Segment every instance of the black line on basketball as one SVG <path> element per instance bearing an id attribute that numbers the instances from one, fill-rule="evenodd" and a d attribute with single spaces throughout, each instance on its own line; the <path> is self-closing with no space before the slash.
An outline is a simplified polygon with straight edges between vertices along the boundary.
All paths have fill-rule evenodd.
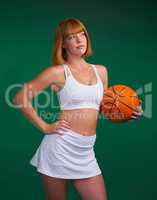
<path id="1" fill-rule="evenodd" d="M 130 106 L 119 100 L 119 104 L 120 103 L 126 106 L 130 109 L 134 111 L 136 111 L 136 109 L 135 109 Z"/>

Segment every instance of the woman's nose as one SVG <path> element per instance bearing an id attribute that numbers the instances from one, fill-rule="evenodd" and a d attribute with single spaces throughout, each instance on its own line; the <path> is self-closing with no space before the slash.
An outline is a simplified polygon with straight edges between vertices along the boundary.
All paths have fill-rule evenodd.
<path id="1" fill-rule="evenodd" d="M 81 36 L 77 35 L 76 37 L 77 41 L 81 41 Z"/>

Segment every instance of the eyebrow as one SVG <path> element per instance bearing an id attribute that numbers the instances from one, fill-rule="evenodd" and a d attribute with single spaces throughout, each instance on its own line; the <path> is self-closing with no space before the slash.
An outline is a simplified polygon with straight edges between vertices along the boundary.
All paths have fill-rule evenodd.
<path id="1" fill-rule="evenodd" d="M 85 31 L 81 30 L 83 31 L 80 31 L 75 33 L 71 33 L 67 36 L 78 34 L 76 33 L 80 33 L 84 32 L 85 34 Z"/>

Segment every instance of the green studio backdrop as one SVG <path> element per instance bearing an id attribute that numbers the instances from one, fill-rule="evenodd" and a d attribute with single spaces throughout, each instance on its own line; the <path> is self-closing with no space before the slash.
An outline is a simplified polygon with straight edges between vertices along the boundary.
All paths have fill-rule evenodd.
<path id="1" fill-rule="evenodd" d="M 0 75 L 1 103 L 1 128 L 0 151 L 1 152 L 0 165 L 1 176 L 0 181 L 0 191 L 1 199 L 40 200 L 44 199 L 44 194 L 41 179 L 35 168 L 29 164 L 29 162 L 41 142 L 44 135 L 36 128 L 16 109 L 11 107 L 11 100 L 22 84 L 32 79 L 39 73 L 47 67 L 51 65 L 52 51 L 54 43 L 54 31 L 59 22 L 66 18 L 74 17 L 80 19 L 86 26 L 92 41 L 93 52 L 93 56 L 88 58 L 87 62 L 104 65 L 108 68 L 109 82 L 109 86 L 117 84 L 124 84 L 129 86 L 136 90 L 143 103 L 142 103 L 144 114 L 141 119 L 130 123 L 120 124 L 115 124 L 103 118 L 98 118 L 97 131 L 97 139 L 95 145 L 95 153 L 99 164 L 103 174 L 106 185 L 109 200 L 154 200 L 155 184 L 153 184 L 153 170 L 155 167 L 153 152 L 153 136 L 157 131 L 152 111 L 153 110 L 152 101 L 153 92 L 152 87 L 155 81 L 155 51 L 156 40 L 155 25 L 156 21 L 155 14 L 155 3 L 148 1 L 77 1 L 79 2 L 69 1 L 21 1 L 6 1 L 1 4 L 1 35 L 0 39 L 1 43 L 1 71 Z M 50 105 L 45 108 L 39 108 L 37 112 L 48 113 L 44 119 L 49 122 L 54 122 L 59 111 L 57 95 L 52 90 L 52 95 L 53 107 Z M 68 194 L 68 200 L 80 199 L 78 193 L 69 181 Z M 38 99 L 41 103 L 45 103 L 45 94 L 40 94 Z M 50 88 L 45 89 L 51 94 Z"/>

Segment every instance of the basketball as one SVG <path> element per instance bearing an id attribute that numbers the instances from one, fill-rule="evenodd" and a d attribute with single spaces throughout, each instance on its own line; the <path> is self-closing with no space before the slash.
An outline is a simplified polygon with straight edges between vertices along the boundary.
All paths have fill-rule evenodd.
<path id="1" fill-rule="evenodd" d="M 126 122 L 130 119 L 131 119 L 132 113 L 134 111 L 136 111 L 137 107 L 141 105 L 141 101 L 138 97 L 135 91 L 131 88 L 125 85 L 115 85 L 106 89 L 104 92 L 103 98 L 100 105 L 100 113 L 108 119 L 115 123 Z"/>

